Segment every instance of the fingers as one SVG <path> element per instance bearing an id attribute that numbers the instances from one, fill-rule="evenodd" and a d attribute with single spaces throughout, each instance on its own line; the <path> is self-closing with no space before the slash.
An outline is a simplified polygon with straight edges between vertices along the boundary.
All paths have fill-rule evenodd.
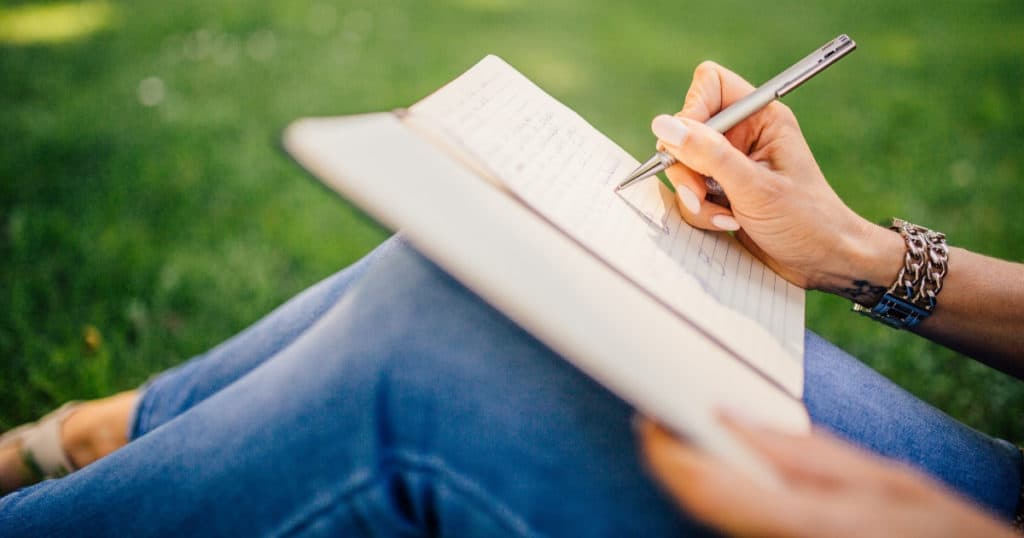
<path id="1" fill-rule="evenodd" d="M 992 518 L 949 493 L 922 475 L 894 469 L 882 459 L 850 446 L 820 431 L 804 436 L 780 434 L 759 426 L 726 419 L 726 424 L 767 457 L 770 463 L 784 463 L 777 470 L 795 466 L 796 460 L 818 460 L 830 464 L 817 470 L 821 476 L 841 476 L 849 480 L 826 482 L 782 476 L 783 481 L 773 487 L 753 481 L 727 463 L 680 441 L 650 421 L 641 422 L 638 429 L 643 456 L 651 471 L 692 516 L 731 535 L 768 536 L 893 535 L 897 536 L 972 535 L 1011 536 L 1009 532 Z M 884 474 L 865 473 L 865 469 L 882 469 Z"/>
<path id="2" fill-rule="evenodd" d="M 801 513 L 805 512 L 802 498 L 769 488 L 752 480 L 723 462 L 679 441 L 668 432 L 646 419 L 638 430 L 644 457 L 650 469 L 666 488 L 693 516 L 730 534 L 741 535 L 793 535 Z"/>
<path id="3" fill-rule="evenodd" d="M 753 92 L 755 87 L 735 73 L 713 62 L 706 61 L 697 66 L 682 109 L 676 116 L 705 123 L 713 116 Z M 778 123 L 783 124 L 795 123 L 795 119 L 788 107 L 777 100 L 728 131 L 725 135 L 736 147 L 745 148 L 751 147 L 766 126 Z"/>
<path id="4" fill-rule="evenodd" d="M 734 231 L 740 228 L 730 209 L 706 200 L 707 190 L 706 184 L 703 176 L 680 164 L 667 168 L 665 173 L 676 189 L 681 213 L 684 219 L 691 225 L 699 228 L 713 230 Z"/>
<path id="5" fill-rule="evenodd" d="M 722 418 L 723 422 L 740 440 L 749 445 L 773 465 L 783 479 L 793 483 L 813 483 L 820 486 L 835 486 L 879 479 L 891 473 L 893 466 L 884 460 L 835 437 L 823 430 L 816 430 L 810 435 L 794 435 L 763 428 L 745 421 L 733 414 L 725 413 Z"/>
<path id="6" fill-rule="evenodd" d="M 701 175 L 715 177 L 727 192 L 730 184 L 738 188 L 743 186 L 757 170 L 753 162 L 744 154 L 730 144 L 723 135 L 697 121 L 659 114 L 652 122 L 652 131 L 664 145 L 665 149 L 681 163 Z"/>
<path id="7" fill-rule="evenodd" d="M 702 199 L 706 189 L 703 185 L 703 176 L 715 177 L 734 203 L 737 195 L 742 195 L 754 188 L 761 189 L 772 188 L 771 174 L 733 146 L 724 136 L 703 124 L 693 120 L 660 114 L 652 122 L 652 130 L 665 150 L 675 157 L 683 167 L 671 167 L 667 173 L 674 183 L 687 188 L 700 202 L 697 212 L 680 197 L 681 205 L 687 210 L 690 223 L 712 229 L 737 229 L 740 223 L 723 218 L 733 219 L 731 212 L 721 206 L 706 203 Z"/>
<path id="8" fill-rule="evenodd" d="M 665 173 L 675 187 L 680 212 L 686 221 L 696 227 L 713 230 L 734 231 L 740 228 L 731 211 L 721 205 L 710 203 L 705 200 L 707 189 L 704 176 L 678 163 L 666 169 Z M 659 149 L 670 149 L 668 140 L 680 141 L 687 136 L 686 127 L 677 118 L 666 115 L 658 115 L 652 122 L 652 131 L 660 138 Z"/>
<path id="9" fill-rule="evenodd" d="M 659 149 L 665 149 L 675 156 L 682 165 L 670 167 L 665 173 L 676 188 L 679 209 L 683 218 L 693 226 L 713 230 L 737 231 L 743 222 L 737 219 L 732 207 L 726 207 L 706 200 L 705 176 L 715 177 L 727 193 L 749 186 L 749 180 L 759 171 L 764 175 L 764 170 L 737 148 L 754 151 L 767 128 L 796 122 L 785 106 L 778 103 L 771 104 L 722 135 L 702 124 L 720 111 L 753 92 L 755 88 L 740 76 L 716 63 L 705 61 L 695 71 L 682 111 L 674 116 L 660 115 L 652 121 L 652 129 L 659 138 Z M 761 188 L 773 188 L 769 183 Z"/>
<path id="10" fill-rule="evenodd" d="M 752 92 L 754 88 L 751 84 L 738 75 L 714 62 L 704 61 L 696 68 L 691 84 L 687 92 L 683 108 L 680 115 L 703 123 L 720 110 Z"/>

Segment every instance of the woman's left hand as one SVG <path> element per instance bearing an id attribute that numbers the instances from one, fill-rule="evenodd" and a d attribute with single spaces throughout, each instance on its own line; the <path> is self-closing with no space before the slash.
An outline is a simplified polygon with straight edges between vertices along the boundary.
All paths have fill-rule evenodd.
<path id="1" fill-rule="evenodd" d="M 732 535 L 783 536 L 930 536 L 1017 536 L 1011 529 L 919 472 L 854 447 L 821 430 L 801 437 L 749 426 L 733 420 L 724 420 L 727 426 L 775 469 L 780 480 L 777 486 L 766 486 L 754 481 L 727 463 L 682 442 L 652 422 L 644 420 L 639 432 L 643 453 L 650 470 L 688 513 L 707 524 Z"/>

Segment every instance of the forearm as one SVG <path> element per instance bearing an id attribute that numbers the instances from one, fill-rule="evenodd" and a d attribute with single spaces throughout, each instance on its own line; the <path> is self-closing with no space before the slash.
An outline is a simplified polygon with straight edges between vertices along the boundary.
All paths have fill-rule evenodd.
<path id="1" fill-rule="evenodd" d="M 915 332 L 1024 380 L 1024 316 L 1021 311 L 1024 306 L 1024 265 L 1004 261 L 980 255 L 963 249 L 953 248 L 950 254 L 949 271 L 935 311 L 927 320 L 918 326 Z"/>
<path id="2" fill-rule="evenodd" d="M 933 314 L 912 330 L 916 333 L 1020 378 L 1024 379 L 1024 307 L 1024 265 L 1004 261 L 984 256 L 959 248 L 950 248 L 949 268 Z M 893 282 L 902 264 L 905 247 L 903 240 L 896 232 L 868 224 L 845 243 L 843 256 L 850 261 L 844 269 L 825 276 L 816 288 L 846 297 L 867 306 L 873 305 Z"/>

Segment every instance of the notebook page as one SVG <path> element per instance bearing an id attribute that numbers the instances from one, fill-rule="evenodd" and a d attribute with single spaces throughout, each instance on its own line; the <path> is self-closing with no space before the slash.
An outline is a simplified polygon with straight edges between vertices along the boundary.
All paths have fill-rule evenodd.
<path id="1" fill-rule="evenodd" d="M 614 185 L 639 163 L 571 110 L 547 94 L 499 58 L 490 55 L 465 74 L 409 109 L 416 126 L 425 126 L 489 174 L 528 205 L 722 345 L 797 396 L 802 394 L 803 292 L 768 269 L 728 234 L 707 232 L 690 227 L 680 217 L 674 204 L 664 204 L 662 190 L 654 179 L 627 190 L 631 205 L 614 193 Z M 623 328 L 643 337 L 643 326 Z M 637 208 L 650 219 L 637 218 Z M 650 225 L 652 219 L 665 227 Z"/>

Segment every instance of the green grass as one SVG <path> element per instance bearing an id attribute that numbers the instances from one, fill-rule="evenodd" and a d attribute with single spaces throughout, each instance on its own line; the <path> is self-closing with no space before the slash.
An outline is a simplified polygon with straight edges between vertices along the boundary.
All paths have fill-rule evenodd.
<path id="1" fill-rule="evenodd" d="M 386 236 L 384 231 L 308 177 L 279 150 L 280 129 L 295 117 L 384 110 L 412 103 L 490 52 L 501 55 L 639 157 L 650 150 L 649 117 L 678 108 L 693 68 L 701 59 L 715 59 L 758 83 L 833 35 L 846 31 L 859 42 L 861 50 L 789 98 L 826 174 L 851 206 L 874 221 L 897 215 L 946 231 L 952 243 L 1013 260 L 1024 259 L 1022 160 L 1024 137 L 1024 6 L 1019 0 L 960 2 L 911 1 L 809 2 L 623 2 L 611 0 L 526 2 L 507 0 L 289 2 L 179 1 L 111 1 L 106 28 L 65 41 L 0 45 L 0 430 L 25 421 L 69 398 L 90 398 L 124 389 L 221 341 L 303 288 L 358 258 Z M 849 313 L 843 300 L 811 294 L 807 324 L 922 397 L 979 429 L 1024 442 L 1024 389 L 1018 382 L 910 335 L 891 331 Z M 0 9 L 0 37 L 10 9 L 50 3 L 7 2 Z M 155 107 L 140 103 L 140 88 L 155 102 Z"/>

